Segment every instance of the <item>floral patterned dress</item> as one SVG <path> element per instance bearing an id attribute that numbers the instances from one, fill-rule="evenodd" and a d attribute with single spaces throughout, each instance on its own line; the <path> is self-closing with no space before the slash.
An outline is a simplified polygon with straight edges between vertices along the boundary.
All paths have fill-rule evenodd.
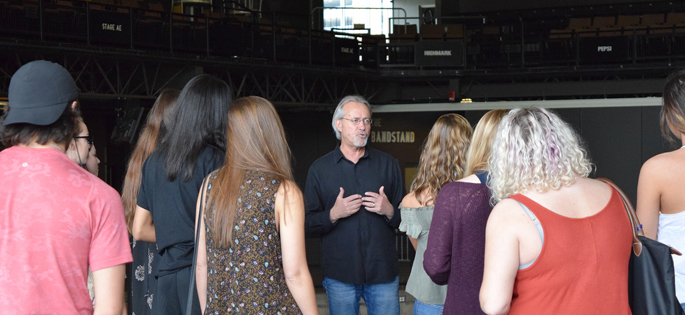
<path id="1" fill-rule="evenodd" d="M 208 224 L 212 222 L 211 216 L 205 216 L 208 278 L 207 276 L 207 306 L 204 314 L 274 314 L 278 315 L 293 314 L 301 314 L 286 284 L 283 271 L 280 238 L 275 220 L 275 199 L 280 182 L 266 177 L 264 172 L 254 170 L 245 172 L 244 182 L 240 189 L 231 248 L 219 248 L 212 238 L 212 232 Z M 207 190 L 208 195 L 217 173 L 212 173 Z M 209 210 L 212 215 L 215 211 L 210 204 Z"/>
<path id="2" fill-rule="evenodd" d="M 128 281 L 130 281 L 130 311 L 132 315 L 143 315 L 150 314 L 152 309 L 152 303 L 156 286 L 155 270 L 159 262 L 160 257 L 155 243 L 134 240 L 136 239 L 130 236 L 133 257 L 133 261 Z"/>

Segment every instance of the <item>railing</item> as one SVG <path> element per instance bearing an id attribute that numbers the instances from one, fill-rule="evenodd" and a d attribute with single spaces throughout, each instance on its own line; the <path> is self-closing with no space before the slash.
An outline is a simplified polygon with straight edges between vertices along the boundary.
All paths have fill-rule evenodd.
<path id="1" fill-rule="evenodd" d="M 398 255 L 398 261 L 403 262 L 412 262 L 414 258 L 416 253 L 413 247 L 406 234 L 398 231 L 396 231 L 396 248 Z"/>
<path id="2" fill-rule="evenodd" d="M 352 35 L 339 32 L 312 30 L 308 28 L 311 17 L 275 12 L 266 16 L 259 12 L 246 11 L 248 15 L 216 16 L 199 16 L 81 1 L 74 1 L 72 5 L 42 1 L 9 2 L 0 0 L 0 36 L 5 37 L 53 42 L 63 42 L 121 49 L 167 52 L 173 54 L 186 54 L 270 61 L 282 63 L 295 63 L 346 67 L 360 65 L 360 42 L 368 43 L 377 39 L 363 34 Z M 336 38 L 336 35 L 347 35 L 347 38 Z"/>
<path id="3" fill-rule="evenodd" d="M 375 68 L 384 67 L 458 69 L 526 68 L 537 67 L 574 67 L 583 65 L 645 63 L 685 59 L 685 24 L 658 24 L 638 27 L 575 29 L 556 31 L 540 28 L 534 23 L 522 20 L 496 25 L 482 16 L 442 17 L 437 21 L 449 24 L 420 27 L 437 29 L 446 28 L 439 37 L 431 37 L 413 27 L 413 33 L 408 31 L 410 25 L 398 29 L 404 34 L 393 33 L 387 38 L 382 35 L 350 34 L 343 30 L 339 32 L 312 29 L 312 16 L 294 15 L 285 17 L 279 13 L 265 14 L 246 10 L 246 15 L 223 16 L 212 14 L 197 16 L 82 1 L 64 2 L 0 0 L 0 36 L 19 41 L 28 39 L 50 42 L 70 43 L 129 50 L 212 57 L 293 64 Z M 404 16 L 390 18 L 388 22 L 424 19 Z"/>
<path id="4" fill-rule="evenodd" d="M 562 66 L 571 67 L 602 64 L 632 64 L 685 59 L 685 24 L 655 25 L 648 27 L 619 27 L 603 29 L 595 27 L 590 29 L 553 31 L 546 29 L 536 29 L 524 20 L 496 26 L 482 17 L 449 17 L 460 20 L 461 36 L 447 35 L 437 38 L 428 38 L 424 32 L 416 30 L 416 25 L 412 25 L 411 32 L 397 24 L 387 44 L 382 44 L 380 50 L 387 53 L 387 58 L 379 63 L 379 67 L 422 67 L 468 69 L 557 67 Z M 427 53 L 446 52 L 451 56 L 438 56 L 427 58 Z M 437 26 L 451 27 L 456 24 L 445 24 Z M 420 17 L 409 17 L 405 19 L 424 19 Z M 431 25 L 421 25 L 422 29 Z M 464 22 L 472 18 L 473 22 Z"/>

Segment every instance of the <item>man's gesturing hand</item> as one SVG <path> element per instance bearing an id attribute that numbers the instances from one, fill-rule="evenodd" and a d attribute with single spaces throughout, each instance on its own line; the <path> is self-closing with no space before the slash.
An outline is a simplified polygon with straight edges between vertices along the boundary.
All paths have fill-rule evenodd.
<path id="1" fill-rule="evenodd" d="M 356 194 L 343 198 L 344 190 L 341 186 L 340 188 L 340 192 L 333 207 L 330 212 L 330 218 L 331 222 L 335 223 L 339 219 L 347 217 L 357 212 L 360 208 L 362 204 L 362 200 L 361 195 Z"/>
<path id="2" fill-rule="evenodd" d="M 379 193 L 371 192 L 366 192 L 365 194 L 366 196 L 362 198 L 363 202 L 362 205 L 364 205 L 368 211 L 376 213 L 381 215 L 385 215 L 389 219 L 393 218 L 394 212 L 394 208 L 392 204 L 388 201 L 387 197 L 384 193 L 384 186 L 380 186 Z"/>

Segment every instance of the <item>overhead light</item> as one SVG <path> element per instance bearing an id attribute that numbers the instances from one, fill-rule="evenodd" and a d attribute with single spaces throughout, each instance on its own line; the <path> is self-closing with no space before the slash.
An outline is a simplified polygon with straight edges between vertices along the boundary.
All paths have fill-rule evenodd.
<path id="1" fill-rule="evenodd" d="M 468 98 L 464 98 L 459 102 L 462 103 L 472 103 L 472 99 Z"/>

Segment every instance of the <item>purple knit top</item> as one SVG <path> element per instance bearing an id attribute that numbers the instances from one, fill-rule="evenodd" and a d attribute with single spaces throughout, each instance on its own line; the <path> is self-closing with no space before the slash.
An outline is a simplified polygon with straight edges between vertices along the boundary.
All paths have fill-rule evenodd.
<path id="1" fill-rule="evenodd" d="M 484 261 L 485 231 L 487 220 L 492 208 L 489 203 L 490 197 L 490 192 L 485 184 L 461 182 L 453 182 L 444 186 L 440 191 L 436 199 L 433 217 L 430 228 L 427 247 L 424 256 L 424 269 L 433 282 L 440 285 L 448 284 L 446 301 L 444 307 L 444 314 L 484 314 L 481 310 L 479 300 L 479 293 L 483 277 Z"/>

